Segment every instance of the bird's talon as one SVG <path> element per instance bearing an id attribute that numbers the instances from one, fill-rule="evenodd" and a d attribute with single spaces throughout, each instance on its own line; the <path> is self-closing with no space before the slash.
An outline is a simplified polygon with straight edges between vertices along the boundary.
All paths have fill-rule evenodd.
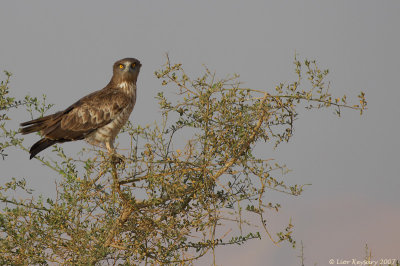
<path id="1" fill-rule="evenodd" d="M 113 163 L 120 164 L 125 164 L 125 162 L 126 158 L 122 155 L 116 153 L 112 153 L 111 156 L 111 160 Z"/>

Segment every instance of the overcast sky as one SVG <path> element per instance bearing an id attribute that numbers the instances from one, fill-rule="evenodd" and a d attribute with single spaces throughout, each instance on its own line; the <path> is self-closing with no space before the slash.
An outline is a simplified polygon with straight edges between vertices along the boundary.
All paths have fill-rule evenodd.
<path id="1" fill-rule="evenodd" d="M 301 111 L 292 141 L 283 145 L 276 151 L 265 150 L 265 158 L 275 157 L 293 170 L 287 177 L 287 182 L 300 184 L 311 183 L 302 196 L 295 198 L 272 193 L 269 200 L 279 202 L 283 207 L 282 211 L 268 216 L 271 230 L 279 230 L 292 218 L 295 228 L 295 240 L 304 242 L 306 265 L 328 265 L 329 259 L 361 259 L 364 255 L 364 247 L 367 242 L 376 259 L 400 258 L 400 186 L 399 139 L 400 9 L 400 1 L 321 1 L 231 1 L 2 1 L 0 8 L 0 70 L 8 70 L 14 74 L 10 86 L 14 96 L 46 94 L 48 101 L 55 104 L 54 111 L 62 109 L 86 94 L 104 87 L 111 77 L 113 62 L 123 57 L 137 57 L 143 64 L 138 83 L 138 101 L 130 120 L 135 124 L 146 124 L 158 119 L 156 94 L 161 88 L 153 73 L 165 62 L 164 54 L 168 52 L 172 60 L 183 63 L 185 70 L 193 76 L 202 74 L 204 64 L 221 76 L 237 72 L 245 86 L 271 91 L 277 83 L 293 80 L 293 57 L 296 51 L 301 58 L 316 59 L 322 68 L 329 68 L 332 94 L 354 96 L 361 90 L 366 92 L 368 110 L 361 118 L 357 112 L 345 111 L 342 118 L 338 118 L 329 111 Z M 267 239 L 255 240 L 243 246 L 235 246 L 217 249 L 217 264 L 222 265 L 272 265 L 299 265 L 299 250 L 284 244 L 276 247 Z M 26 177 L 30 185 L 45 194 L 54 189 L 54 175 L 36 160 L 29 161 L 27 154 L 11 151 L 8 160 L 0 161 L 1 183 L 13 176 Z M 26 113 L 16 113 L 15 125 L 30 118 Z M 63 146 L 71 154 L 79 150 L 81 143 Z M 210 265 L 213 261 L 207 256 L 195 265 Z M 26 136 L 26 146 L 37 140 L 37 136 Z M 49 157 L 51 148 L 42 153 Z"/>

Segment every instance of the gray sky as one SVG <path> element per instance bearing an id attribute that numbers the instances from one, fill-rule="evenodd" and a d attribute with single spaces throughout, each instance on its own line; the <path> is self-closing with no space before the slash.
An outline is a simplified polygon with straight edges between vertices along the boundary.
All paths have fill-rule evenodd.
<path id="1" fill-rule="evenodd" d="M 247 87 L 272 90 L 277 83 L 294 79 L 292 62 L 295 51 L 303 58 L 316 59 L 322 68 L 329 68 L 332 94 L 354 96 L 362 89 L 367 93 L 368 109 L 361 118 L 356 112 L 345 111 L 342 118 L 335 117 L 331 111 L 301 111 L 292 142 L 281 146 L 278 151 L 265 150 L 265 155 L 286 163 L 293 171 L 287 177 L 287 182 L 294 184 L 312 183 L 300 197 L 295 198 L 271 193 L 271 200 L 282 203 L 283 211 L 269 216 L 271 230 L 279 230 L 292 218 L 295 225 L 295 239 L 304 242 L 306 265 L 328 265 L 329 259 L 351 259 L 364 257 L 364 247 L 367 242 L 377 260 L 400 257 L 400 217 L 399 110 L 400 91 L 398 79 L 400 67 L 400 1 L 298 1 L 158 1 L 3 1 L 0 10 L 0 70 L 8 70 L 14 74 L 10 85 L 14 96 L 47 94 L 49 102 L 57 104 L 53 110 L 59 110 L 92 91 L 102 88 L 110 80 L 113 61 L 126 57 L 137 57 L 143 64 L 138 83 L 139 96 L 131 121 L 144 125 L 158 119 L 156 96 L 161 86 L 153 74 L 165 61 L 164 54 L 168 51 L 172 60 L 183 63 L 186 71 L 193 76 L 200 75 L 204 64 L 221 76 L 237 72 Z M 277 247 L 267 239 L 217 250 L 217 263 L 222 265 L 262 265 L 299 265 L 299 252 L 284 244 Z M 15 176 L 26 177 L 31 185 L 44 193 L 54 190 L 54 174 L 45 169 L 35 160 L 29 161 L 27 154 L 11 152 L 7 161 L 0 161 L 1 178 Z M 72 154 L 83 142 L 64 146 L 66 151 Z M 196 265 L 210 265 L 213 261 L 207 256 Z M 30 118 L 21 111 L 16 119 L 24 121 Z M 37 136 L 27 136 L 27 146 L 37 140 Z"/>

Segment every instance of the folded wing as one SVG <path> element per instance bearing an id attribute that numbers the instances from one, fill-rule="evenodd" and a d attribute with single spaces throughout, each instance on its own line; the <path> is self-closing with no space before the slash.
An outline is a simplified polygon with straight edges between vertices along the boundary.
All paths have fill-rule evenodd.
<path id="1" fill-rule="evenodd" d="M 129 98 L 122 92 L 116 89 L 107 88 L 88 95 L 78 101 L 63 111 L 37 119 L 22 123 L 21 134 L 28 134 L 34 132 L 40 132 L 43 138 L 32 146 L 30 151 L 31 158 L 44 149 L 56 143 L 64 142 L 83 139 L 95 130 L 104 126 L 113 121 L 129 103 Z"/>

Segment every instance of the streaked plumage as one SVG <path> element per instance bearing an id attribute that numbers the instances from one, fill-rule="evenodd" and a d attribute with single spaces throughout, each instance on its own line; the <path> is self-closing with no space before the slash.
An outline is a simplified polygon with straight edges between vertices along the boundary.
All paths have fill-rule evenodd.
<path id="1" fill-rule="evenodd" d="M 71 141 L 84 139 L 91 144 L 96 145 L 104 145 L 109 151 L 113 150 L 113 144 L 116 136 L 120 130 L 128 120 L 136 101 L 136 83 L 141 65 L 137 59 L 131 58 L 125 58 L 114 63 L 113 70 L 113 76 L 107 86 L 101 90 L 92 93 L 84 97 L 64 110 L 57 113 L 20 124 L 22 134 L 27 134 L 39 131 L 43 137 L 30 148 L 30 158 L 33 158 L 39 152 L 56 143 L 61 143 Z"/>

